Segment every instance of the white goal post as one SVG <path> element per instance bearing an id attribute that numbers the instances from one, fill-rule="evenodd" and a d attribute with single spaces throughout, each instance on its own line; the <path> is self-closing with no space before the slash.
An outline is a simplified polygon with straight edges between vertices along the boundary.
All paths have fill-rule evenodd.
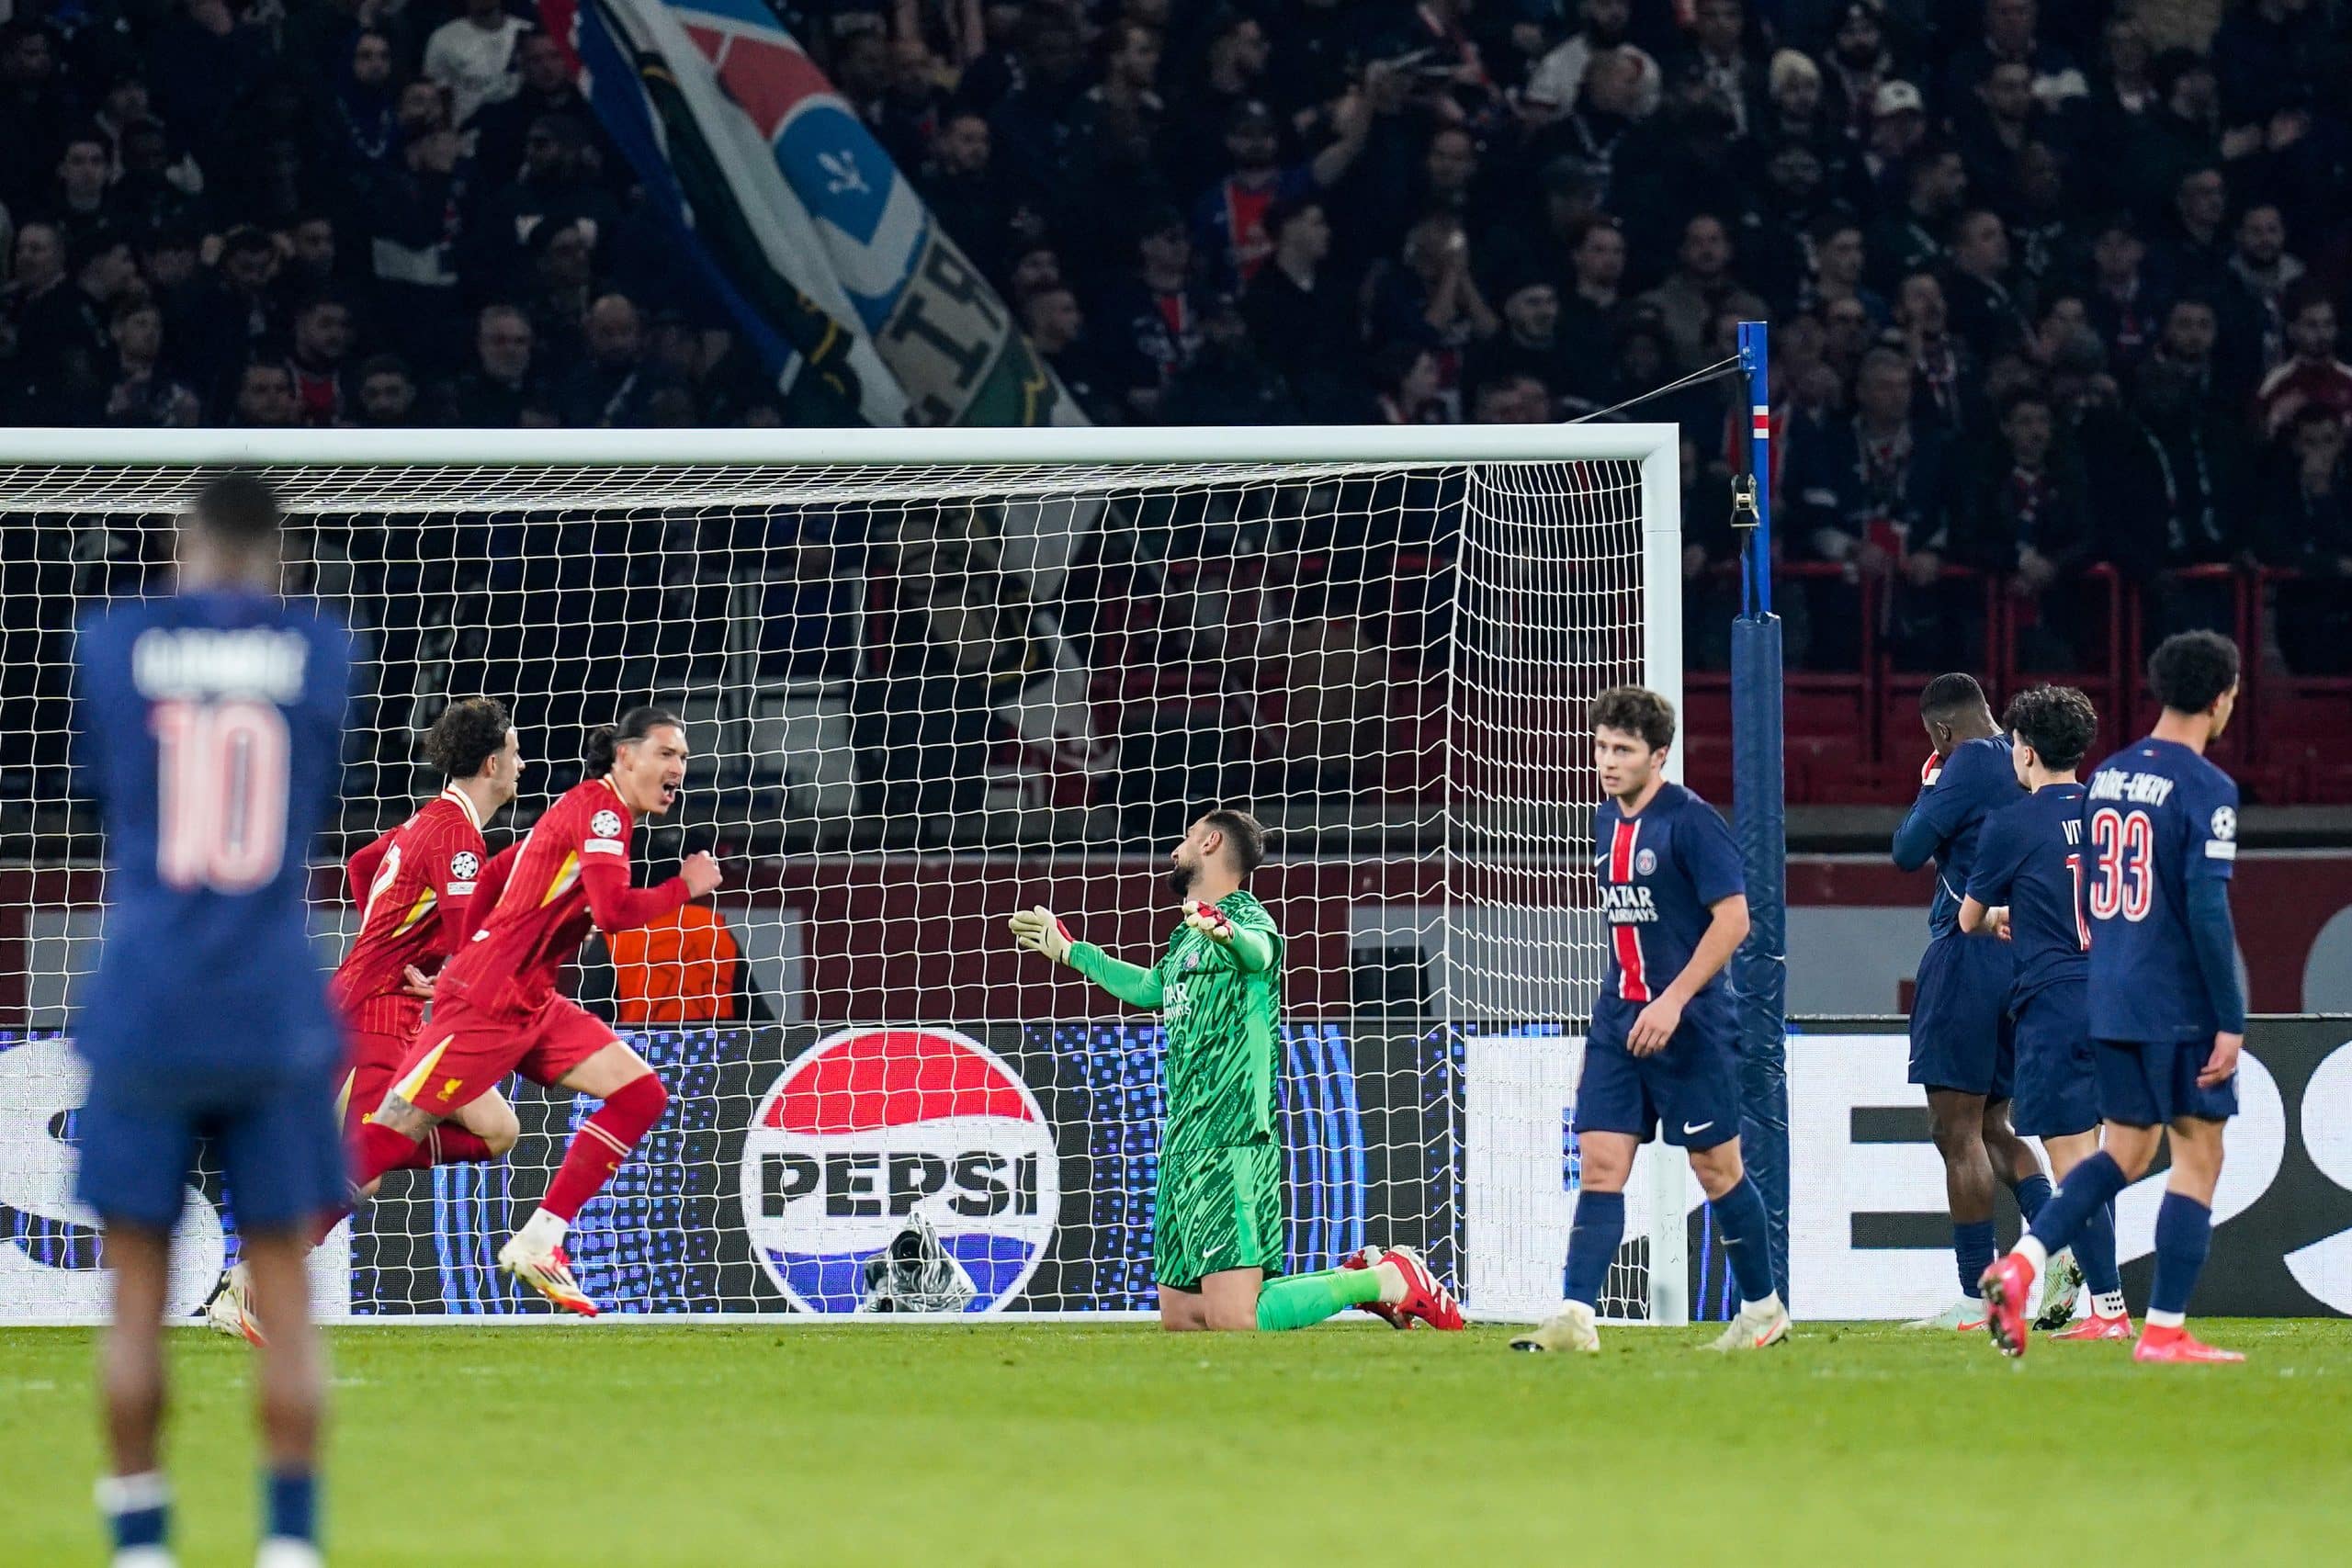
<path id="1" fill-rule="evenodd" d="M 524 795 L 489 830 L 495 850 L 577 775 L 580 730 L 647 701 L 678 711 L 696 757 L 680 811 L 638 834 L 639 873 L 710 847 L 728 867 L 718 947 L 592 943 L 576 982 L 665 1076 L 674 1107 L 573 1233 L 582 1282 L 616 1311 L 712 1318 L 854 1314 L 874 1304 L 866 1262 L 923 1218 L 983 1314 L 1091 1317 L 1148 1310 L 1159 1042 L 1151 1020 L 1006 949 L 1002 915 L 1038 901 L 1128 958 L 1149 962 L 1168 929 L 1164 853 L 1190 808 L 1247 805 L 1272 829 L 1258 886 L 1287 938 L 1283 1113 L 1290 1266 L 1322 1268 L 1366 1242 L 1422 1246 L 1480 1318 L 1532 1319 L 1556 1305 L 1576 1170 L 1566 1130 L 1584 1026 L 1607 955 L 1591 866 L 1590 697 L 1633 681 L 1682 702 L 1680 450 L 1669 424 L 1226 429 L 473 431 L 0 430 L 1 661 L 11 723 L 0 761 L 0 1322 L 86 1321 L 98 1311 L 92 1217 L 71 1201 L 74 998 L 104 926 L 104 841 L 74 772 L 68 676 L 76 607 L 167 590 L 172 522 L 200 473 L 240 467 L 269 476 L 295 520 L 285 584 L 350 620 L 364 660 L 345 755 L 343 819 L 316 852 L 311 891 L 322 964 L 333 964 L 354 926 L 340 862 L 433 793 L 413 740 L 452 696 L 498 696 L 526 737 Z M 319 1294 L 331 1315 L 414 1321 L 533 1314 L 488 1264 L 505 1231 L 538 1197 L 583 1106 L 520 1087 L 526 1137 L 504 1163 L 401 1174 L 320 1255 Z M 1632 1225 L 1603 1305 L 1615 1319 L 1687 1322 L 1691 1181 L 1656 1148 L 1637 1164 Z M 191 1188 L 179 1294 L 194 1298 L 234 1246 L 233 1208 L 209 1176 Z"/>

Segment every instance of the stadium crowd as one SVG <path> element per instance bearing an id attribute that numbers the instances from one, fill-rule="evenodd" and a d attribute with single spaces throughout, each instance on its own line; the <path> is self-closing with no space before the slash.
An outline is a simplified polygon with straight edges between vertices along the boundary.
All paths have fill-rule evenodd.
<path id="1" fill-rule="evenodd" d="M 2352 479 L 2345 457 L 2352 369 L 2338 359 L 2339 302 L 2351 270 L 2352 9 L 2331 0 L 777 0 L 781 11 L 1097 422 L 1541 421 L 1600 412 L 1720 363 L 1742 316 L 1776 323 L 1777 491 L 1788 558 L 1843 569 L 1815 590 L 1805 658 L 1850 667 L 1863 622 L 1917 667 L 1940 667 L 1982 630 L 1977 582 L 2001 582 L 2033 664 L 2066 669 L 2091 633 L 2075 578 L 2101 560 L 2140 581 L 2207 561 L 2299 569 L 2278 600 L 2278 650 L 2305 672 L 2352 668 Z M 492 0 L 0 0 L 0 422 L 129 424 L 578 426 L 775 423 L 776 400 L 718 307 L 686 282 L 548 33 Z M 1694 581 L 1728 558 L 1734 384 L 1682 384 L 1638 411 L 1679 421 L 1690 444 Z M 2217 617 L 2194 582 L 2151 600 L 2156 630 Z"/>

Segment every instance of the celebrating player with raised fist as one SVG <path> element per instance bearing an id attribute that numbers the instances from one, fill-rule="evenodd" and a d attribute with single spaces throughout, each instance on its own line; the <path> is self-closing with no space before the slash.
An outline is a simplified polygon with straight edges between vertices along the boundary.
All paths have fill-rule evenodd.
<path id="1" fill-rule="evenodd" d="M 511 1072 L 604 1100 L 577 1131 L 539 1208 L 499 1252 L 499 1265 L 564 1309 L 593 1317 L 598 1310 L 575 1281 L 562 1246 L 569 1224 L 665 1111 L 668 1095 L 651 1068 L 605 1024 L 555 990 L 557 976 L 593 927 L 609 932 L 638 928 L 718 887 L 720 871 L 707 852 L 688 857 L 678 874 L 650 889 L 630 887 L 628 842 L 638 816 L 667 813 L 683 785 L 688 751 L 681 721 L 662 709 L 639 708 L 591 734 L 586 756 L 590 776 L 556 801 L 526 838 L 483 868 L 474 897 L 489 914 L 435 983 L 433 1018 L 373 1118 L 357 1130 L 354 1176 L 362 1184 L 408 1161 L 433 1127 L 496 1087 Z"/>

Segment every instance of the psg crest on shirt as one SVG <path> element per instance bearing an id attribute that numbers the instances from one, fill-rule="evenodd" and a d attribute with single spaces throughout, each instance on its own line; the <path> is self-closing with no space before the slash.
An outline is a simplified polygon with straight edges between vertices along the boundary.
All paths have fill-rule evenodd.
<path id="1" fill-rule="evenodd" d="M 1657 858 L 1653 849 L 1644 848 L 1637 852 L 1634 863 L 1636 874 L 1645 877 L 1654 874 L 1657 868 Z"/>

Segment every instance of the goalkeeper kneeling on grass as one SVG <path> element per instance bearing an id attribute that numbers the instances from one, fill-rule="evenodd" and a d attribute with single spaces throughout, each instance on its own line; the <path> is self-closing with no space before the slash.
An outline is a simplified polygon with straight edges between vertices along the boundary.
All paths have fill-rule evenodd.
<path id="1" fill-rule="evenodd" d="M 1247 813 L 1219 807 L 1195 820 L 1170 855 L 1170 878 L 1183 914 L 1158 964 L 1148 969 L 1122 962 L 1093 944 L 1079 941 L 1044 907 L 1016 912 L 1008 922 L 1019 946 L 1070 966 L 1123 1001 L 1160 1010 L 1166 1035 L 1164 1122 L 1156 1206 L 1154 1268 L 1164 1329 L 1298 1329 L 1357 1306 L 1399 1327 L 1461 1328 L 1461 1308 L 1411 1249 L 1364 1247 L 1333 1269 L 1275 1279 L 1284 1256 L 1276 1093 L 1283 942 L 1265 907 L 1242 886 L 1263 860 L 1263 829 Z"/>

